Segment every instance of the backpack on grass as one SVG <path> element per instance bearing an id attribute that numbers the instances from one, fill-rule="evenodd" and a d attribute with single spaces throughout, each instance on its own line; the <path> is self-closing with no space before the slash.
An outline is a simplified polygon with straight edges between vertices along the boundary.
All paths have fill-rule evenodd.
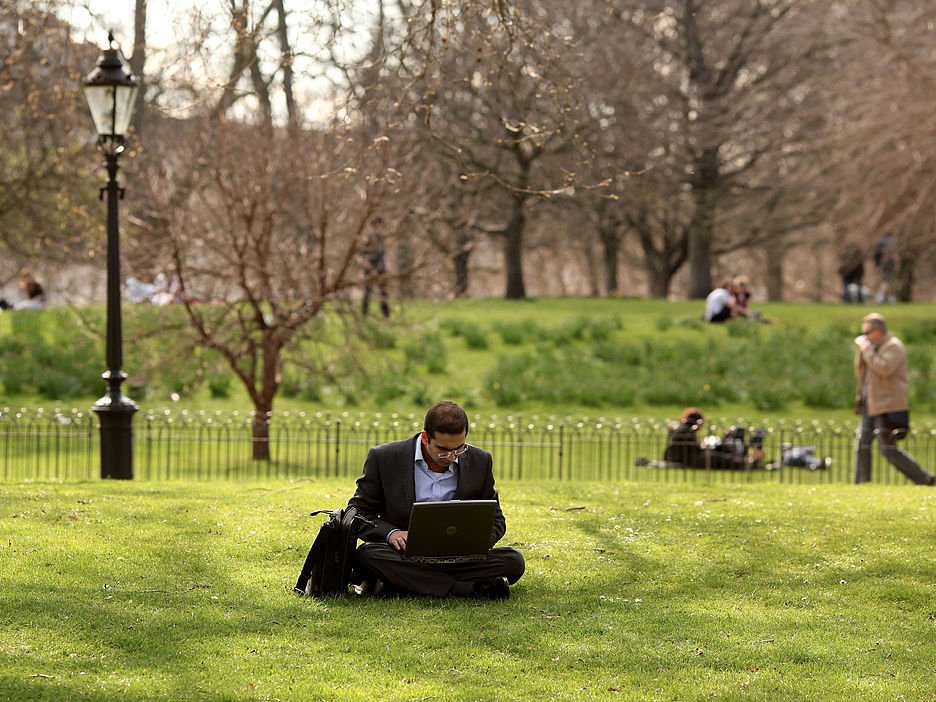
<path id="1" fill-rule="evenodd" d="M 306 559 L 294 589 L 300 595 L 317 597 L 338 596 L 346 594 L 351 580 L 352 563 L 356 540 L 355 520 L 364 519 L 358 516 L 355 507 L 330 510 L 318 510 L 311 512 L 310 516 L 329 514 L 328 520 L 322 524 Z"/>

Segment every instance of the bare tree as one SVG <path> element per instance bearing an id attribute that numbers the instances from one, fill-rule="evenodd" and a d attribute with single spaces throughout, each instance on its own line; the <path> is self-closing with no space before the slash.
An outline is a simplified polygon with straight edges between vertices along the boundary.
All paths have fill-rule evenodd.
<path id="1" fill-rule="evenodd" d="M 76 85 L 83 69 L 87 71 L 96 56 L 94 48 L 72 44 L 67 26 L 53 14 L 54 4 L 12 0 L 0 0 L 0 139 L 0 212 L 4 213 L 0 235 L 0 279 L 11 279 L 21 265 L 80 259 L 97 251 L 103 238 L 92 235 L 93 200 L 98 192 L 88 186 L 90 169 L 97 165 L 90 151 L 92 132 L 81 95 L 70 86 Z"/>
<path id="2" fill-rule="evenodd" d="M 642 50 L 640 68 L 647 78 L 643 85 L 644 109 L 632 111 L 639 129 L 650 139 L 642 170 L 658 170 L 657 183 L 667 183 L 666 191 L 645 188 L 643 192 L 660 192 L 657 201 L 684 211 L 676 228 L 655 236 L 671 243 L 652 244 L 646 235 L 643 239 L 648 262 L 658 261 L 657 271 L 651 278 L 671 272 L 671 265 L 659 266 L 660 259 L 679 260 L 681 229 L 685 228 L 690 297 L 703 297 L 710 291 L 714 253 L 726 247 L 736 247 L 730 227 L 719 233 L 720 209 L 732 192 L 743 188 L 759 162 L 789 146 L 789 126 L 801 110 L 802 95 L 809 95 L 808 78 L 817 72 L 829 40 L 824 33 L 823 8 L 816 4 L 780 0 L 772 3 L 733 2 L 703 3 L 693 0 L 669 0 L 653 3 L 618 2 L 613 17 Z M 645 221 L 651 209 L 639 203 L 633 222 Z M 672 216 L 656 216 L 657 222 L 675 221 Z M 656 95 L 653 91 L 649 76 L 655 76 Z"/>
<path id="3" fill-rule="evenodd" d="M 432 136 L 458 168 L 463 181 L 488 180 L 495 186 L 488 203 L 493 211 L 503 213 L 495 220 L 481 226 L 501 241 L 505 273 L 505 297 L 515 299 L 527 296 L 523 264 L 526 231 L 530 209 L 538 200 L 568 191 L 571 174 L 549 164 L 555 154 L 573 153 L 578 106 L 573 104 L 570 86 L 574 79 L 565 72 L 561 59 L 562 38 L 554 32 L 552 12 L 560 3 L 538 2 L 494 3 L 427 4 L 410 14 L 411 37 L 418 35 L 423 41 L 411 42 L 409 58 L 414 79 L 413 88 L 421 97 L 420 111 Z"/>
<path id="4" fill-rule="evenodd" d="M 936 128 L 936 61 L 930 48 L 936 13 L 931 3 L 920 0 L 901 2 L 872 2 L 868 0 L 854 4 L 841 20 L 852 41 L 837 55 L 838 92 L 831 115 L 829 141 L 833 155 L 826 177 L 836 185 L 840 198 L 836 218 L 843 228 L 853 232 L 869 252 L 875 241 L 888 231 L 895 233 L 899 242 L 900 266 L 897 293 L 900 299 L 910 301 L 920 278 L 932 280 L 932 271 L 936 269 L 936 254 L 932 245 L 936 219 L 936 150 L 932 147 Z"/>
<path id="5" fill-rule="evenodd" d="M 172 264 L 179 286 L 179 296 L 200 343 L 220 354 L 248 392 L 255 408 L 254 458 L 268 459 L 268 421 L 282 377 L 284 354 L 311 320 L 320 318 L 330 302 L 339 313 L 350 289 L 362 282 L 358 255 L 364 243 L 367 223 L 380 206 L 393 179 L 387 176 L 385 141 L 359 145 L 350 135 L 304 132 L 298 141 L 282 132 L 261 139 L 257 131 L 242 125 L 209 122 L 189 125 L 200 133 L 189 138 L 212 140 L 212 157 L 194 165 L 191 194 L 186 206 L 168 215 Z M 162 190 L 156 182 L 151 195 L 157 203 Z"/>
<path id="6" fill-rule="evenodd" d="M 268 424 L 288 357 L 298 355 L 314 319 L 320 332 L 313 341 L 350 345 L 360 334 L 350 296 L 364 280 L 360 258 L 371 218 L 401 208 L 399 192 L 403 175 L 395 165 L 406 161 L 407 140 L 397 138 L 391 126 L 372 123 L 349 111 L 344 120 L 333 119 L 327 127 L 304 124 L 293 92 L 295 77 L 289 19 L 301 22 L 308 17 L 287 14 L 286 0 L 255 6 L 247 0 L 230 2 L 226 35 L 231 43 L 229 71 L 202 115 L 186 119 L 153 119 L 146 159 L 149 212 L 137 220 L 141 235 L 136 240 L 163 242 L 163 265 L 175 279 L 181 301 L 199 345 L 217 352 L 242 384 L 254 405 L 254 459 L 269 459 Z M 325 377 L 334 371 L 329 359 L 306 359 L 304 366 Z M 277 115 L 273 102 L 283 97 L 286 115 Z M 338 109 L 350 110 L 356 101 L 348 98 Z M 354 76 L 353 65 L 342 65 L 344 75 Z M 204 46 L 195 44 L 192 54 L 198 56 Z M 331 16 L 337 28 L 341 14 Z"/>

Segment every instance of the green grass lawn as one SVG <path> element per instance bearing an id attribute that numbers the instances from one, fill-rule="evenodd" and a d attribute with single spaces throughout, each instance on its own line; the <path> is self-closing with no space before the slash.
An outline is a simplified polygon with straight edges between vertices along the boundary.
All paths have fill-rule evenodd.
<path id="1" fill-rule="evenodd" d="M 321 519 L 306 516 L 310 509 L 343 505 L 353 488 L 349 481 L 138 484 L 6 484 L 0 499 L 0 699 L 19 700 L 581 700 L 935 700 L 936 685 L 936 490 L 911 487 L 500 482 L 508 522 L 507 538 L 527 556 L 528 570 L 507 602 L 341 599 L 323 602 L 295 597 L 290 591 Z"/>

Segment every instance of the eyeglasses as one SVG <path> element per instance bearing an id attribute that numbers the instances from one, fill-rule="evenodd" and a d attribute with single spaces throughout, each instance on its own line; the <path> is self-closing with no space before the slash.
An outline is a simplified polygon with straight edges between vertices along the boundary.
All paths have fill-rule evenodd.
<path id="1" fill-rule="evenodd" d="M 432 451 L 434 456 L 440 459 L 458 458 L 469 450 L 470 444 L 466 443 L 459 447 L 454 449 L 444 450 L 440 450 L 439 448 L 429 447 Z"/>

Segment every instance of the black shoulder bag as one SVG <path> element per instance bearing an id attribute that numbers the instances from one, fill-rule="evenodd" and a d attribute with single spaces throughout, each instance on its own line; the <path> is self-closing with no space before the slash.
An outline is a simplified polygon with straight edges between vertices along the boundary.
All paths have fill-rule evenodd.
<path id="1" fill-rule="evenodd" d="M 329 514 L 328 520 L 322 524 L 306 559 L 294 589 L 300 595 L 317 597 L 338 596 L 347 594 L 350 581 L 357 535 L 355 521 L 364 519 L 358 515 L 355 507 L 330 510 L 316 510 L 309 515 Z"/>

